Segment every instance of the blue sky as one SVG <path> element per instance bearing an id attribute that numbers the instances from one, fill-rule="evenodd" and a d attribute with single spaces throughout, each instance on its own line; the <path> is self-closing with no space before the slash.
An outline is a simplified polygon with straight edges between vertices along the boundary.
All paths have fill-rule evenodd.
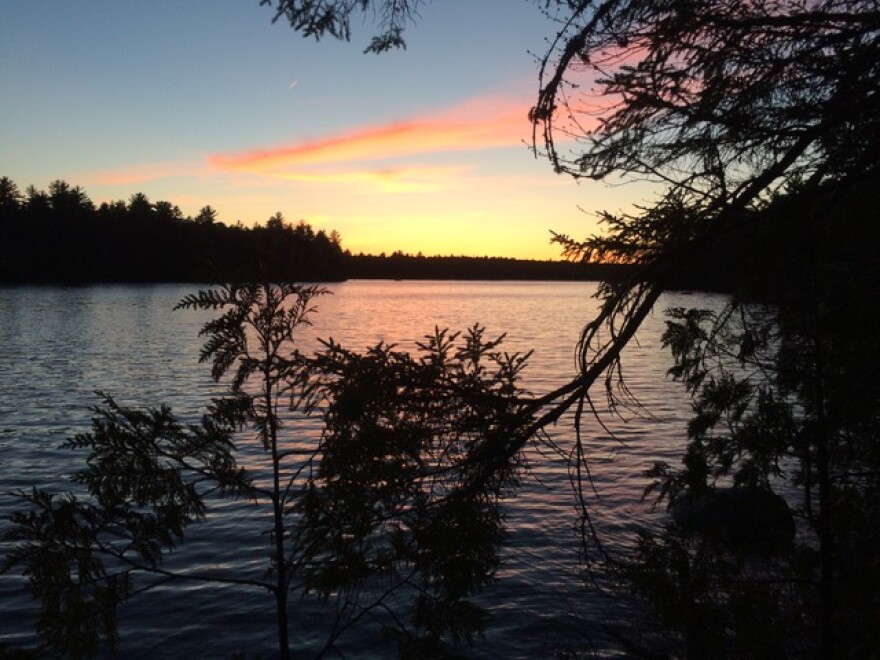
<path id="1" fill-rule="evenodd" d="M 411 252 L 553 258 L 559 251 L 549 243 L 549 229 L 582 237 L 597 230 L 591 210 L 625 208 L 633 190 L 559 177 L 525 147 L 531 135 L 527 114 L 537 90 L 537 55 L 542 55 L 556 29 L 530 0 L 438 0 L 421 6 L 419 22 L 407 32 L 408 49 L 380 55 L 362 54 L 373 27 L 356 19 L 352 43 L 302 38 L 283 23 L 271 24 L 272 11 L 255 0 L 2 0 L 0 10 L 0 174 L 41 189 L 58 177 L 84 187 L 96 204 L 144 192 L 153 201 L 170 200 L 192 215 L 205 203 L 216 207 L 223 222 L 262 223 L 278 210 L 290 221 L 303 219 L 320 228 L 339 230 L 348 249 L 375 253 L 400 249 Z"/>

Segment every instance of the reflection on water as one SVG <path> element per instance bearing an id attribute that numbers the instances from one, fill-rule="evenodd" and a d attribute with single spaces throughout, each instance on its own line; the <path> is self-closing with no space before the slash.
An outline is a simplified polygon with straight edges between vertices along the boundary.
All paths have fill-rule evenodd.
<path id="1" fill-rule="evenodd" d="M 0 491 L 39 485 L 61 489 L 63 477 L 77 467 L 70 453 L 55 449 L 65 437 L 88 429 L 96 389 L 105 391 L 124 404 L 153 405 L 168 403 L 182 418 L 195 417 L 219 388 L 209 378 L 208 366 L 197 364 L 200 328 L 210 315 L 199 312 L 172 312 L 175 303 L 194 288 L 164 285 L 0 289 Z M 507 351 L 535 349 L 524 382 L 533 393 L 543 393 L 571 378 L 575 369 L 574 351 L 580 327 L 595 312 L 592 283 L 354 281 L 328 286 L 333 294 L 318 299 L 319 312 L 301 342 L 305 350 L 317 347 L 316 337 L 331 338 L 357 351 L 380 340 L 408 349 L 436 326 L 460 330 L 479 322 L 493 335 L 507 332 Z M 480 598 L 491 607 L 492 618 L 486 639 L 467 653 L 475 657 L 540 657 L 562 650 L 586 652 L 597 645 L 606 656 L 603 625 L 625 615 L 618 605 L 601 597 L 583 580 L 568 473 L 559 459 L 535 447 L 528 456 L 534 471 L 507 509 L 508 543 L 498 580 Z M 659 348 L 663 308 L 673 305 L 700 305 L 707 299 L 666 295 L 628 352 L 625 364 L 629 384 L 653 417 L 606 421 L 617 439 L 591 419 L 585 427 L 593 475 L 599 498 L 593 498 L 595 520 L 610 549 L 622 549 L 639 527 L 656 517 L 639 498 L 645 482 L 640 473 L 658 458 L 673 460 L 690 406 L 679 386 L 665 379 L 668 357 Z M 122 607 L 123 656 L 128 657 L 185 657 L 228 657 L 237 649 L 272 651 L 275 625 L 270 601 L 262 594 L 195 583 L 161 588 Z M 263 529 L 257 513 L 240 502 L 221 502 L 205 525 L 197 526 L 170 565 L 234 571 L 259 577 L 269 553 L 264 537 L 241 530 Z M 26 643 L 32 640 L 33 605 L 18 579 L 0 576 L 0 643 Z M 292 599 L 292 636 L 298 649 L 313 647 L 323 640 L 327 613 L 314 603 Z M 350 658 L 390 654 L 368 629 L 350 636 L 344 646 Z M 291 442 L 316 437 L 316 420 L 287 427 Z M 572 432 L 570 418 L 551 429 L 551 437 L 564 447 Z M 7 513 L 14 502 L 5 495 L 0 502 L 0 514 Z"/>

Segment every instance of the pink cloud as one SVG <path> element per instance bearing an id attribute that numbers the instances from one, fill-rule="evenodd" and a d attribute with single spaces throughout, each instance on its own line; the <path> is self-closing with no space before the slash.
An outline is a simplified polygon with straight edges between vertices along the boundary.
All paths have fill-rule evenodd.
<path id="1" fill-rule="evenodd" d="M 118 169 L 106 170 L 88 173 L 79 178 L 87 185 L 131 185 L 159 179 L 186 176 L 199 176 L 207 173 L 203 163 L 179 163 L 167 162 L 132 166 Z"/>
<path id="2" fill-rule="evenodd" d="M 269 179 L 322 183 L 356 185 L 382 192 L 425 192 L 463 185 L 472 167 L 466 164 L 450 165 L 428 165 L 400 161 L 411 157 L 522 146 L 531 138 L 527 99 L 518 100 L 513 96 L 486 96 L 472 99 L 431 115 L 358 127 L 294 144 L 210 155 L 202 162 L 155 163 L 89 173 L 79 179 L 90 185 L 136 185 L 159 179 L 178 177 L 205 177 L 222 173 L 245 175 L 235 182 L 235 187 L 251 187 Z"/>
<path id="3" fill-rule="evenodd" d="M 218 169 L 262 174 L 279 175 L 324 165 L 392 159 L 430 153 L 459 152 L 516 146 L 529 136 L 530 132 L 527 116 L 528 104 L 499 98 L 484 98 L 470 101 L 433 116 L 367 126 L 296 144 L 249 150 L 228 154 L 209 155 L 208 162 Z"/>

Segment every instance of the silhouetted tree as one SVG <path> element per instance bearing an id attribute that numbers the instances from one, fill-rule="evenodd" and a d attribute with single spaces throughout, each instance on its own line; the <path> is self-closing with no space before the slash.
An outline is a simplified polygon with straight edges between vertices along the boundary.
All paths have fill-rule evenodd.
<path id="1" fill-rule="evenodd" d="M 287 599 L 295 558 L 290 556 L 284 518 L 296 490 L 294 481 L 286 483 L 281 467 L 290 454 L 278 442 L 282 424 L 278 409 L 291 397 L 291 404 L 308 406 L 301 366 L 291 356 L 294 330 L 308 321 L 312 301 L 320 290 L 289 285 L 275 287 L 252 285 L 205 292 L 182 299 L 179 308 L 225 309 L 225 313 L 205 326 L 207 340 L 200 359 L 212 361 L 212 375 L 217 381 L 233 370 L 229 395 L 215 401 L 199 426 L 181 426 L 166 407 L 141 411 L 119 407 L 109 396 L 96 411 L 92 432 L 71 438 L 63 447 L 89 450 L 88 466 L 74 477 L 88 489 L 88 498 L 34 491 L 18 495 L 33 507 L 30 511 L 10 516 L 15 526 L 5 538 L 22 543 L 8 557 L 3 568 L 21 566 L 42 606 L 39 626 L 53 650 L 78 657 L 95 655 L 102 638 L 112 649 L 117 641 L 115 605 L 132 594 L 136 576 L 153 573 L 170 579 L 176 575 L 162 569 L 162 553 L 173 550 L 188 525 L 204 518 L 210 496 L 247 497 L 270 507 L 273 550 L 269 581 L 211 575 L 195 578 L 269 590 L 277 600 L 279 652 L 288 658 Z M 243 427 L 254 433 L 268 460 L 267 472 L 257 481 L 236 464 L 233 436 Z"/>
<path id="2" fill-rule="evenodd" d="M 304 534 L 316 551 L 314 564 L 320 567 L 310 578 L 310 586 L 326 594 L 380 584 L 384 609 L 410 595 L 386 629 L 398 642 L 401 657 L 437 657 L 443 640 L 470 641 L 484 629 L 486 613 L 468 599 L 490 580 L 498 564 L 503 531 L 501 500 L 514 491 L 520 467 L 518 458 L 492 468 L 490 478 L 474 482 L 472 474 L 494 459 L 485 448 L 502 441 L 531 422 L 518 382 L 529 355 L 509 354 L 499 350 L 504 336 L 489 341 L 478 325 L 461 335 L 437 329 L 419 344 L 420 354 L 415 357 L 382 343 L 359 356 L 330 341 L 313 362 L 325 401 L 325 426 L 315 484 L 304 500 Z"/>
<path id="3" fill-rule="evenodd" d="M 0 247 L 0 282 L 95 282 L 114 281 L 137 282 L 200 282 L 214 279 L 237 281 L 258 279 L 263 276 L 286 281 L 331 281 L 344 279 L 344 267 L 341 247 L 304 223 L 297 232 L 282 220 L 281 233 L 270 240 L 264 232 L 250 230 L 240 225 L 227 228 L 217 220 L 217 211 L 210 206 L 202 207 L 196 219 L 185 218 L 178 207 L 167 201 L 151 204 L 144 194 L 134 194 L 130 201 L 103 202 L 96 210 L 83 189 L 59 180 L 52 183 L 48 193 L 29 186 L 26 199 L 21 197 L 14 182 L 4 178 L 6 211 L 2 214 L 5 230 Z"/>
<path id="4" fill-rule="evenodd" d="M 293 229 L 294 235 L 299 241 L 310 241 L 315 238 L 315 234 L 313 228 L 303 220 L 300 220 Z"/>
<path id="5" fill-rule="evenodd" d="M 869 363 L 876 347 L 869 330 L 857 321 L 851 335 L 841 331 L 837 318 L 849 318 L 856 302 L 838 288 L 847 286 L 822 257 L 826 236 L 823 223 L 842 233 L 856 227 L 866 241 L 874 237 L 867 226 L 853 222 L 842 201 L 876 186 L 880 147 L 880 13 L 872 0 L 807 0 L 785 3 L 702 0 L 548 0 L 539 3 L 561 27 L 540 67 L 541 90 L 532 113 L 536 139 L 557 171 L 579 178 L 626 177 L 656 184 L 656 200 L 628 214 L 601 213 L 607 231 L 584 241 L 557 235 L 558 242 L 573 260 L 633 264 L 626 277 L 600 288 L 601 312 L 585 326 L 580 343 L 580 377 L 539 400 L 538 426 L 557 420 L 565 409 L 591 409 L 590 388 L 599 380 L 612 407 L 627 399 L 620 355 L 665 289 L 696 265 L 711 268 L 711 258 L 731 245 L 746 246 L 766 256 L 785 246 L 784 270 L 776 269 L 772 257 L 758 267 L 758 281 L 735 269 L 724 284 L 740 296 L 724 314 L 706 317 L 697 312 L 677 312 L 669 337 L 677 361 L 674 373 L 694 392 L 697 409 L 686 459 L 707 463 L 688 465 L 667 484 L 682 482 L 681 497 L 697 498 L 696 484 L 711 488 L 716 481 L 765 490 L 772 487 L 773 451 L 796 446 L 803 489 L 818 501 L 811 521 L 820 555 L 807 578 L 817 577 L 822 656 L 855 653 L 871 635 L 870 624 L 847 638 L 833 635 L 833 625 L 851 625 L 834 591 L 845 583 L 840 533 L 851 533 L 846 542 L 871 540 L 878 525 L 871 515 L 872 481 L 854 484 L 844 474 L 869 474 L 874 468 L 871 437 L 877 412 L 873 389 L 852 391 L 841 364 Z M 349 38 L 348 20 L 357 11 L 411 9 L 412 4 L 388 2 L 277 3 L 278 14 L 307 35 Z M 768 356 L 773 372 L 754 384 L 728 380 L 729 367 L 701 362 L 707 350 L 750 359 L 756 344 L 766 341 L 776 352 Z M 877 301 L 876 281 L 860 275 L 875 272 L 870 257 L 850 244 L 837 250 L 858 265 L 850 268 L 844 258 L 834 267 L 859 274 L 855 288 L 869 301 Z M 740 430 L 718 439 L 713 428 L 735 411 L 734 427 L 759 428 L 762 441 L 743 450 Z M 857 401 L 864 417 L 829 418 L 833 400 Z M 743 302 L 757 298 L 778 305 L 778 314 L 750 317 Z M 402 45 L 399 23 L 392 39 L 382 28 L 376 42 L 383 47 Z M 529 436 L 523 433 L 499 450 L 507 457 L 518 451 Z M 707 561 L 727 566 L 722 550 L 705 555 Z M 781 286 L 769 286 L 762 276 L 780 276 Z M 578 437 L 573 456 L 584 457 Z M 864 384 L 877 377 L 867 374 L 855 380 Z M 784 208 L 799 210 L 796 223 Z M 796 431 L 801 426 L 811 429 L 808 438 Z M 749 469 L 741 473 L 736 461 L 743 460 Z M 774 427 L 785 439 L 769 438 Z M 872 585 L 877 566 L 869 562 Z M 792 428 L 782 424 L 790 412 Z"/>
<path id="6" fill-rule="evenodd" d="M 270 230 L 276 231 L 280 231 L 286 228 L 287 224 L 281 212 L 277 212 L 266 221 L 266 228 Z"/>
<path id="7" fill-rule="evenodd" d="M 834 625 L 851 625 L 834 594 L 839 589 L 861 603 L 877 603 L 859 592 L 849 563 L 867 556 L 841 554 L 844 543 L 863 549 L 878 527 L 873 513 L 877 407 L 873 389 L 848 387 L 848 369 L 873 361 L 874 341 L 858 330 L 848 330 L 837 318 L 851 319 L 857 299 L 839 293 L 844 281 L 818 257 L 826 242 L 815 207 L 827 209 L 829 226 L 868 228 L 851 221 L 840 202 L 876 186 L 880 143 L 880 13 L 870 0 L 804 0 L 793 3 L 749 3 L 701 0 L 546 0 L 539 3 L 560 20 L 560 31 L 541 67 L 541 91 L 532 112 L 537 138 L 556 170 L 578 177 L 630 176 L 656 184 L 656 200 L 630 214 L 602 213 L 608 231 L 583 241 L 560 235 L 557 239 L 572 259 L 633 264 L 625 278 L 600 287 L 601 312 L 585 326 L 580 343 L 580 374 L 565 386 L 527 403 L 520 413 L 525 422 L 501 436 L 485 436 L 454 492 L 476 493 L 508 469 L 530 437 L 568 412 L 591 409 L 591 387 L 600 380 L 612 407 L 627 397 L 620 355 L 660 296 L 690 266 L 729 243 L 758 246 L 767 254 L 777 240 L 804 235 L 784 261 L 787 289 L 762 288 L 738 278 L 730 283 L 741 297 L 722 315 L 676 311 L 668 338 L 676 361 L 674 373 L 695 393 L 696 412 L 683 471 L 659 465 L 654 475 L 676 505 L 759 501 L 773 489 L 779 451 L 792 451 L 809 505 L 805 519 L 815 532 L 818 559 L 803 546 L 785 552 L 765 574 L 794 586 L 796 579 L 817 582 L 822 656 L 858 652 L 873 631 L 855 621 L 850 638 L 834 637 Z M 724 638 L 725 620 L 708 617 L 687 625 L 720 626 L 721 643 L 683 629 L 688 653 L 752 652 L 751 640 L 737 636 L 745 623 L 786 610 L 763 601 L 776 595 L 757 579 L 758 591 L 734 590 L 744 565 L 727 529 L 711 539 L 686 511 L 665 536 L 646 537 L 642 562 L 652 577 L 690 588 L 683 575 L 733 576 L 714 602 L 710 590 L 688 591 L 683 602 L 692 612 L 714 614 L 720 605 L 735 606 L 733 648 Z M 352 15 L 373 10 L 380 16 L 379 33 L 367 49 L 378 52 L 403 45 L 402 32 L 418 3 L 390 1 L 264 2 L 306 36 L 349 38 Z M 765 349 L 757 382 L 745 382 L 730 364 L 750 365 Z M 758 294 L 777 306 L 776 314 L 750 317 L 755 309 L 742 303 Z M 875 272 L 857 243 L 834 249 L 859 259 L 859 274 Z M 858 278 L 859 300 L 876 300 L 876 279 Z M 586 460 L 580 436 L 570 449 L 576 463 Z M 860 385 L 877 378 L 870 369 L 860 372 Z M 876 562 L 867 561 L 869 584 L 877 577 Z M 749 556 L 747 576 L 764 567 Z M 798 286 L 801 272 L 809 276 L 809 286 Z M 738 492 L 726 495 L 717 486 L 731 487 Z M 578 499 L 588 517 L 587 499 Z"/>
<path id="8" fill-rule="evenodd" d="M 402 34 L 407 25 L 412 22 L 422 0 L 369 0 L 318 2 L 311 0 L 260 0 L 260 5 L 267 5 L 275 11 L 273 22 L 283 18 L 288 21 L 293 28 L 307 37 L 319 38 L 327 34 L 340 39 L 349 40 L 351 36 L 351 23 L 352 15 L 359 12 L 374 17 L 378 17 L 379 32 L 373 37 L 365 51 L 378 53 L 405 46 Z"/>
<path id="9" fill-rule="evenodd" d="M 152 204 L 144 193 L 135 193 L 129 198 L 128 209 L 129 218 L 134 221 L 139 222 L 149 221 L 153 218 L 154 208 Z"/>
<path id="10" fill-rule="evenodd" d="M 91 432 L 68 439 L 63 448 L 88 451 L 87 465 L 73 477 L 88 495 L 56 494 L 36 489 L 17 494 L 28 508 L 9 517 L 13 525 L 3 539 L 14 544 L 2 570 L 20 569 L 42 606 L 38 626 L 53 652 L 82 658 L 117 645 L 116 607 L 122 601 L 171 580 L 199 580 L 267 591 L 274 597 L 280 657 L 290 657 L 288 594 L 296 592 L 337 599 L 337 611 L 323 655 L 347 628 L 373 612 L 393 613 L 386 629 L 398 642 L 401 655 L 436 653 L 442 639 L 467 640 L 482 630 L 483 612 L 468 600 L 494 573 L 501 534 L 500 498 L 516 483 L 517 462 L 493 471 L 493 478 L 468 489 L 470 471 L 482 462 L 484 439 L 504 439 L 514 427 L 530 421 L 517 402 L 517 381 L 528 356 L 501 353 L 501 338 L 487 342 L 480 327 L 471 328 L 460 345 L 457 336 L 438 330 L 421 345 L 418 359 L 381 343 L 361 356 L 330 342 L 311 360 L 296 351 L 294 333 L 309 322 L 313 300 L 324 291 L 293 285 L 231 285 L 185 297 L 177 307 L 224 311 L 201 330 L 207 338 L 199 359 L 210 362 L 214 380 L 229 379 L 227 396 L 215 399 L 199 425 L 180 425 L 167 407 L 139 410 L 120 407 L 108 396 L 96 410 Z M 217 497 L 245 498 L 268 509 L 271 558 L 265 578 L 209 573 L 179 573 L 163 568 L 163 555 L 174 550 L 189 525 L 203 519 Z M 321 407 L 327 428 L 319 438 L 293 439 L 284 432 L 290 422 L 315 410 Z M 236 461 L 242 431 L 250 452 L 262 448 L 262 459 L 249 458 L 247 470 Z M 406 593 L 416 600 L 403 613 L 395 610 Z"/>
<path id="11" fill-rule="evenodd" d="M 212 225 L 216 223 L 218 215 L 216 210 L 208 204 L 207 206 L 202 207 L 194 220 L 195 223 L 201 225 Z"/>
<path id="12" fill-rule="evenodd" d="M 11 220 L 21 209 L 24 199 L 16 183 L 6 176 L 0 178 L 0 214 L 5 221 Z"/>
<path id="13" fill-rule="evenodd" d="M 177 206 L 168 201 L 157 201 L 154 206 L 155 217 L 158 221 L 167 223 L 176 222 L 181 222 L 183 219 L 183 215 L 181 209 Z"/>
<path id="14" fill-rule="evenodd" d="M 686 461 L 701 456 L 707 466 L 686 465 L 683 496 L 698 498 L 703 468 L 709 486 L 731 477 L 735 486 L 769 489 L 774 465 L 766 456 L 799 443 L 807 490 L 816 488 L 818 515 L 812 520 L 821 556 L 817 563 L 823 656 L 834 654 L 833 622 L 847 619 L 835 608 L 834 474 L 830 433 L 852 438 L 850 421 L 831 432 L 825 410 L 830 387 L 823 365 L 856 349 L 866 358 L 875 350 L 855 337 L 822 349 L 828 308 L 842 311 L 835 300 L 850 300 L 828 285 L 837 280 L 812 257 L 823 243 L 813 205 L 830 210 L 821 220 L 845 233 L 855 226 L 839 204 L 819 200 L 843 199 L 871 186 L 879 166 L 871 154 L 880 149 L 880 15 L 872 2 L 819 0 L 792 4 L 705 2 L 640 2 L 620 1 L 569 3 L 570 16 L 542 70 L 543 87 L 533 113 L 554 167 L 577 177 L 603 178 L 618 173 L 654 180 L 661 190 L 657 202 L 631 215 L 603 214 L 609 233 L 583 241 L 557 237 L 571 256 L 586 260 L 610 259 L 639 265 L 628 282 L 602 289 L 603 312 L 586 327 L 581 344 L 582 388 L 620 367 L 620 353 L 663 291 L 684 268 L 733 240 L 769 255 L 767 240 L 793 241 L 790 258 L 781 260 L 790 270 L 775 269 L 772 256 L 756 271 L 791 285 L 805 276 L 817 283 L 797 293 L 784 287 L 757 287 L 743 276 L 730 283 L 739 297 L 728 312 L 699 324 L 680 314 L 676 334 L 690 339 L 674 344 L 677 372 L 694 392 L 697 411 Z M 777 374 L 749 384 L 727 378 L 730 370 L 700 363 L 712 343 L 749 360 L 758 339 L 777 336 L 779 353 L 769 358 Z M 744 415 L 734 425 L 761 429 L 759 442 L 742 449 L 740 433 L 709 441 L 704 434 L 725 419 L 724 410 Z M 778 411 L 786 393 L 799 396 L 801 409 L 792 411 L 794 424 L 826 429 L 806 441 L 800 435 L 782 433 Z M 780 306 L 780 316 L 744 317 L 742 303 L 757 294 Z M 815 373 L 792 391 L 779 383 L 793 375 L 786 356 L 797 355 L 796 371 Z M 591 126 L 580 143 L 556 141 L 581 126 Z M 800 225 L 790 223 L 785 207 L 801 209 Z M 847 645 L 864 643 L 866 628 Z M 738 474 L 737 460 L 743 460 L 750 471 Z M 783 434 L 773 442 L 773 428 Z"/>
<path id="15" fill-rule="evenodd" d="M 26 189 L 26 200 L 25 204 L 28 216 L 34 219 L 46 220 L 51 209 L 51 205 L 49 197 L 45 191 L 39 190 L 30 184 Z"/>
<path id="16" fill-rule="evenodd" d="M 117 200 L 113 202 L 104 202 L 98 207 L 97 214 L 99 218 L 106 221 L 117 222 L 127 218 L 128 209 L 126 203 L 122 200 Z"/>
<path id="17" fill-rule="evenodd" d="M 81 220 L 91 215 L 95 207 L 83 189 L 78 186 L 73 187 L 63 180 L 57 180 L 50 183 L 48 192 L 49 202 L 56 218 L 63 221 Z"/>

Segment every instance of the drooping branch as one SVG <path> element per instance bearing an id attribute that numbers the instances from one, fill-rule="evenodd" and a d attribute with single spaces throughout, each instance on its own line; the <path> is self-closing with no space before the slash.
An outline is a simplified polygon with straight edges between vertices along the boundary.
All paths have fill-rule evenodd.
<path id="1" fill-rule="evenodd" d="M 355 14 L 373 15 L 378 24 L 378 31 L 371 39 L 364 52 L 381 53 L 397 48 L 406 48 L 403 32 L 416 18 L 419 6 L 423 0 L 260 0 L 261 6 L 268 6 L 275 11 L 273 22 L 283 18 L 288 21 L 292 28 L 304 36 L 319 39 L 326 36 L 350 42 L 352 36 L 351 21 Z"/>

